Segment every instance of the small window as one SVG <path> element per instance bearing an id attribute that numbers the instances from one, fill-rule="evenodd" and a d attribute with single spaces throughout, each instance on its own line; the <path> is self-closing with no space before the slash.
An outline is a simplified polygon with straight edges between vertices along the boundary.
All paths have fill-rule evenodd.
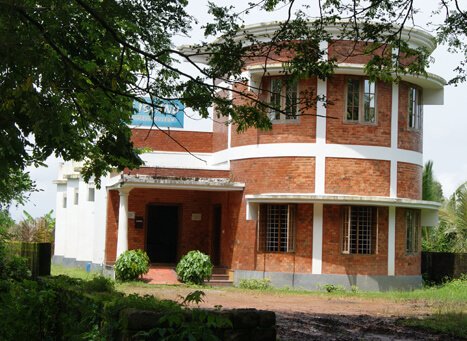
<path id="1" fill-rule="evenodd" d="M 65 194 L 63 194 L 63 198 L 62 205 L 63 208 L 67 208 L 67 195 Z"/>
<path id="2" fill-rule="evenodd" d="M 423 109 L 421 92 L 418 88 L 410 87 L 409 90 L 409 97 L 408 120 L 408 128 L 416 130 L 421 130 L 422 128 Z"/>
<path id="3" fill-rule="evenodd" d="M 291 252 L 295 251 L 295 205 L 279 204 L 262 204 L 260 206 L 258 230 L 258 251 L 263 252 Z"/>
<path id="4" fill-rule="evenodd" d="M 373 254 L 377 253 L 377 207 L 359 206 L 349 206 L 344 208 L 343 213 L 342 244 L 342 252 L 346 254 Z"/>
<path id="5" fill-rule="evenodd" d="M 420 223 L 420 213 L 416 210 L 412 210 L 408 209 L 406 212 L 406 253 L 417 253 L 419 250 L 419 245 Z"/>
<path id="6" fill-rule="evenodd" d="M 298 86 L 296 81 L 291 82 L 284 78 L 275 77 L 277 78 L 271 78 L 270 93 L 270 106 L 272 107 L 270 110 L 269 116 L 272 121 L 296 120 L 298 118 L 297 113 L 298 94 L 297 90 Z"/>
<path id="7" fill-rule="evenodd" d="M 74 205 L 78 205 L 79 201 L 79 191 L 80 190 L 76 189 L 74 191 Z"/>
<path id="8" fill-rule="evenodd" d="M 88 201 L 93 202 L 95 201 L 95 188 L 93 187 L 89 187 L 88 190 Z"/>
<path id="9" fill-rule="evenodd" d="M 347 79 L 347 86 L 346 109 L 346 122 L 369 123 L 376 123 L 376 92 L 375 83 L 365 79 Z"/>

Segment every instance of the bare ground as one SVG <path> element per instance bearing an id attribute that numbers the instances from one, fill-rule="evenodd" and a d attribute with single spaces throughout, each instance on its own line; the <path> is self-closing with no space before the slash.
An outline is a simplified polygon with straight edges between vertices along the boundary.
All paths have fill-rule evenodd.
<path id="1" fill-rule="evenodd" d="M 446 335 L 434 334 L 399 325 L 396 321 L 408 317 L 422 317 L 433 313 L 433 307 L 426 303 L 413 301 L 397 301 L 382 299 L 342 298 L 300 294 L 276 293 L 256 291 L 245 291 L 214 289 L 201 289 L 207 294 L 200 306 L 210 308 L 221 306 L 225 308 L 254 308 L 264 310 L 276 311 L 278 339 L 283 340 L 293 340 L 297 341 L 308 340 L 456 340 Z M 175 287 L 133 287 L 125 289 L 126 293 L 150 294 L 162 299 L 180 300 L 195 289 Z"/>

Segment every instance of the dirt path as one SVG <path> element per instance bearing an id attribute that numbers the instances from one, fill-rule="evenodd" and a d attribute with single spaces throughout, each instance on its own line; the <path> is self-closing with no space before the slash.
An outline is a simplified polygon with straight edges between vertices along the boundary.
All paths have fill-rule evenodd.
<path id="1" fill-rule="evenodd" d="M 425 316 L 433 312 L 433 308 L 424 303 L 404 301 L 395 302 L 390 300 L 378 299 L 343 298 L 281 293 L 271 293 L 255 291 L 243 291 L 216 289 L 202 289 L 206 294 L 204 301 L 200 306 L 211 308 L 218 306 L 225 308 L 252 308 L 275 311 L 277 316 L 278 338 L 282 340 L 385 340 L 454 340 L 444 335 L 434 335 L 398 325 L 396 320 L 409 316 Z M 162 299 L 179 300 L 195 289 L 176 287 L 158 287 L 154 288 L 142 287 L 133 287 L 124 291 L 143 295 L 148 294 L 154 295 Z"/>

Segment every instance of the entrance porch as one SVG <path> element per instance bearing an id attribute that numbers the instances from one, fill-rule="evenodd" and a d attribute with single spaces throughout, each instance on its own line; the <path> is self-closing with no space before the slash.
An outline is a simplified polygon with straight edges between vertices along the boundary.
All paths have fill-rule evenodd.
<path id="1" fill-rule="evenodd" d="M 244 184 L 235 183 L 226 178 L 178 178 L 123 175 L 117 182 L 108 188 L 108 203 L 105 260 L 106 264 L 112 264 L 121 253 L 129 249 L 142 249 L 146 251 L 152 264 L 174 265 L 190 250 L 198 250 L 210 256 L 214 266 L 230 266 L 232 256 L 231 252 L 230 218 L 232 212 L 239 209 L 232 203 L 241 201 Z M 173 283 L 173 277 L 167 275 L 170 279 Z"/>

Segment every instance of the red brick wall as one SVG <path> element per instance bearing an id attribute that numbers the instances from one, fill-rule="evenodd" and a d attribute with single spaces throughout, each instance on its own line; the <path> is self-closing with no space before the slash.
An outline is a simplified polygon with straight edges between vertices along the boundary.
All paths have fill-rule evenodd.
<path id="1" fill-rule="evenodd" d="M 105 263 L 110 263 L 115 261 L 117 241 L 118 224 L 119 204 L 119 194 L 117 190 L 109 190 L 107 198 L 107 212 L 106 235 Z"/>
<path id="2" fill-rule="evenodd" d="M 395 262 L 395 275 L 421 275 L 421 251 L 413 254 L 406 254 L 406 209 L 402 208 L 396 208 L 396 238 L 395 253 L 396 257 Z M 421 234 L 418 237 L 419 243 L 419 247 L 421 244 Z"/>
<path id="3" fill-rule="evenodd" d="M 165 177 L 189 177 L 220 178 L 230 178 L 230 171 L 214 170 L 187 169 L 167 168 L 147 167 L 143 167 L 138 169 L 132 170 L 125 170 L 124 174 L 133 174 L 154 176 Z"/>
<path id="4" fill-rule="evenodd" d="M 389 196 L 390 186 L 390 161 L 358 159 L 326 158 L 325 193 L 330 194 L 368 195 L 375 196 Z"/>
<path id="5" fill-rule="evenodd" d="M 371 44 L 363 42 L 358 42 L 346 40 L 335 40 L 330 43 L 328 49 L 329 59 L 335 59 L 339 63 L 366 64 L 372 59 L 373 55 L 377 55 L 381 56 L 384 53 L 392 53 L 390 48 L 381 47 L 375 50 L 369 55 L 364 54 L 365 49 L 372 49 Z"/>
<path id="6" fill-rule="evenodd" d="M 316 136 L 316 106 L 311 107 L 302 103 L 300 107 L 301 115 L 297 120 L 289 120 L 284 123 L 273 123 L 272 129 L 267 131 L 251 128 L 241 133 L 236 133 L 236 125 L 232 129 L 232 139 L 231 143 L 233 147 L 237 146 L 266 143 L 287 143 L 291 142 L 298 143 L 314 143 Z M 299 98 L 312 98 L 316 96 L 316 78 L 311 79 L 300 80 L 298 86 Z M 268 101 L 269 91 L 265 91 L 259 96 L 259 100 Z M 262 87 L 269 90 L 270 78 L 265 76 Z"/>
<path id="7" fill-rule="evenodd" d="M 399 85 L 399 100 L 398 137 L 398 148 L 422 152 L 423 148 L 423 130 L 413 130 L 408 128 L 408 117 L 409 95 L 409 83 L 401 82 Z"/>
<path id="8" fill-rule="evenodd" d="M 254 194 L 279 192 L 288 193 L 292 192 L 307 193 L 314 192 L 314 182 L 315 162 L 314 158 L 298 157 L 279 157 L 275 158 L 265 158 L 238 160 L 231 161 L 231 169 L 233 180 L 245 183 L 245 194 Z"/>
<path id="9" fill-rule="evenodd" d="M 368 124 L 349 122 L 345 122 L 345 114 L 346 110 L 345 105 L 346 83 L 349 76 L 341 75 L 335 75 L 328 78 L 327 85 L 327 96 L 330 103 L 327 107 L 327 116 L 326 139 L 327 143 L 380 146 L 390 146 L 391 138 L 391 109 L 392 87 L 390 83 L 377 82 L 376 89 L 376 105 L 377 113 L 376 124 Z M 351 78 L 360 78 L 353 76 Z"/>
<path id="10" fill-rule="evenodd" d="M 212 151 L 215 152 L 226 149 L 228 146 L 228 131 L 229 127 L 226 124 L 228 118 L 224 116 L 217 116 L 216 111 L 214 111 L 213 127 L 213 131 L 212 142 L 213 146 Z"/>
<path id="11" fill-rule="evenodd" d="M 136 147 L 146 147 L 156 151 L 168 151 L 185 152 L 185 149 L 180 146 L 186 147 L 190 152 L 204 152 L 208 153 L 212 152 L 212 132 L 176 131 L 172 130 L 166 131 L 167 134 L 155 129 L 150 130 L 146 129 L 132 129 L 132 141 Z"/>
<path id="12" fill-rule="evenodd" d="M 305 205 L 297 205 L 296 224 L 296 239 L 295 252 L 289 253 L 257 253 L 257 258 L 255 270 L 261 271 L 282 272 L 291 272 L 302 273 L 311 272 L 312 262 L 312 233 L 313 211 L 313 204 L 307 204 Z"/>
<path id="13" fill-rule="evenodd" d="M 400 198 L 408 198 L 412 199 L 421 200 L 422 198 L 422 176 L 423 170 L 422 166 L 417 165 L 403 162 L 398 162 L 397 167 L 397 196 Z"/>
<path id="14" fill-rule="evenodd" d="M 378 250 L 376 254 L 369 255 L 343 254 L 341 250 L 342 206 L 336 205 L 324 205 L 323 212 L 323 251 L 322 274 L 375 275 L 387 275 L 387 244 L 388 222 L 388 209 L 383 207 L 378 208 Z"/>

